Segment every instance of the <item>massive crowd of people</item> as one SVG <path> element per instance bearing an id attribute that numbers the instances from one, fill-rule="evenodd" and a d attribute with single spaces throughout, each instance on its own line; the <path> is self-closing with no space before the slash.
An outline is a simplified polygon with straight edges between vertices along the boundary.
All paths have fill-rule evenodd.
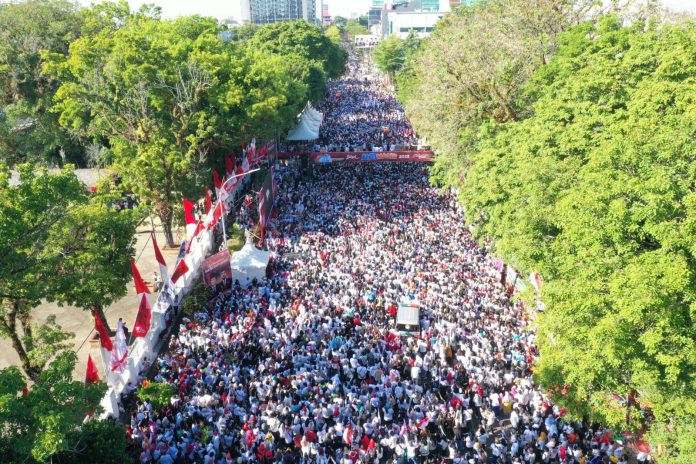
<path id="1" fill-rule="evenodd" d="M 204 464 L 257 463 L 454 463 L 458 464 L 509 463 L 627 463 L 622 444 L 601 427 L 562 420 L 565 412 L 552 404 L 532 381 L 531 366 L 535 358 L 535 337 L 524 309 L 510 298 L 511 289 L 503 284 L 494 259 L 472 237 L 463 220 L 455 197 L 428 186 L 426 167 L 418 162 L 317 166 L 313 179 L 300 181 L 294 168 L 281 169 L 277 216 L 269 229 L 267 244 L 273 255 L 267 278 L 248 284 L 237 282 L 184 322 L 165 354 L 156 359 L 157 372 L 153 380 L 174 385 L 176 392 L 169 405 L 158 411 L 149 403 L 139 403 L 130 420 L 130 436 L 142 463 L 199 463 Z M 420 335 L 403 337 L 394 327 L 399 302 L 420 305 Z"/>
<path id="2" fill-rule="evenodd" d="M 393 93 L 384 88 L 374 74 L 370 61 L 360 60 L 356 54 L 350 53 L 345 76 L 341 79 L 329 82 L 327 98 L 317 107 L 325 115 L 320 131 L 320 136 L 315 148 L 330 151 L 387 151 L 417 145 L 417 137 L 405 114 L 405 110 L 397 101 Z"/>

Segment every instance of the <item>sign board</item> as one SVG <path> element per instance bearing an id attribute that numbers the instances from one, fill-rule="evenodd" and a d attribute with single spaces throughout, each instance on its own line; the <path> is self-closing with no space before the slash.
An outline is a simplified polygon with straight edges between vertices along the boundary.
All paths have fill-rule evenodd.
<path id="1" fill-rule="evenodd" d="M 224 250 L 211 256 L 202 262 L 202 267 L 203 277 L 206 288 L 207 287 L 221 283 L 224 278 L 231 280 L 232 276 L 232 272 L 230 262 L 230 257 L 229 250 Z"/>

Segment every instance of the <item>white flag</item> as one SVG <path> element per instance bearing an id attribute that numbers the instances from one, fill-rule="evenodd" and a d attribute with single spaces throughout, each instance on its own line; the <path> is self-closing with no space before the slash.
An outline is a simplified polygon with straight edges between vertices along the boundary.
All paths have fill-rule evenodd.
<path id="1" fill-rule="evenodd" d="M 125 333 L 122 321 L 119 320 L 111 354 L 110 365 L 110 370 L 113 372 L 123 373 L 126 369 L 127 363 L 128 350 Z"/>

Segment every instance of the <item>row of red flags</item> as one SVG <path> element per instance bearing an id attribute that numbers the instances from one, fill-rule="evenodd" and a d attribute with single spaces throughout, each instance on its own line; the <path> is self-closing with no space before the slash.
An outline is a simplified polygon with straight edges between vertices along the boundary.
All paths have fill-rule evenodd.
<path id="1" fill-rule="evenodd" d="M 189 271 L 186 259 L 194 239 L 204 230 L 209 230 L 215 227 L 226 211 L 224 200 L 235 187 L 240 178 L 250 171 L 251 167 L 265 158 L 268 153 L 268 144 L 256 151 L 255 138 L 244 150 L 243 162 L 235 169 L 236 161 L 233 155 L 225 155 L 225 163 L 227 178 L 225 182 L 221 181 L 218 173 L 213 167 L 213 178 L 217 196 L 216 206 L 212 206 L 210 190 L 206 187 L 205 211 L 206 216 L 203 220 L 195 221 L 193 214 L 194 203 L 184 198 L 183 202 L 188 241 L 186 247 L 184 256 L 176 263 L 174 272 L 170 279 L 167 266 L 153 232 L 152 239 L 156 259 L 159 265 L 161 277 L 164 284 L 162 293 L 166 290 L 168 295 L 173 299 L 173 288 L 178 279 Z M 119 320 L 115 338 L 113 343 L 99 315 L 94 310 L 95 328 L 99 335 L 102 354 L 109 372 L 122 374 L 127 367 L 128 347 L 123 323 Z M 148 295 L 152 294 L 144 282 L 133 260 L 130 261 L 138 300 L 138 310 L 132 334 L 135 337 L 145 337 L 149 331 L 151 322 L 152 308 Z M 99 381 L 99 374 L 92 358 L 88 355 L 86 383 L 93 383 Z"/>

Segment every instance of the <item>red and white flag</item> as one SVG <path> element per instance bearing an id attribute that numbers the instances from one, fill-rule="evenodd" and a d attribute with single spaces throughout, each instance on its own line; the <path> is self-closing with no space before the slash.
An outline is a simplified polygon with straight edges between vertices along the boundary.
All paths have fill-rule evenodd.
<path id="1" fill-rule="evenodd" d="M 352 444 L 353 435 L 353 431 L 352 427 L 349 423 L 344 429 L 343 435 L 343 439 L 345 443 L 349 446 L 353 445 Z"/>
<path id="2" fill-rule="evenodd" d="M 173 275 L 171 279 L 174 284 L 177 280 L 182 276 L 187 273 L 189 269 L 186 263 L 185 259 L 181 259 L 177 265 Z"/>
<path id="3" fill-rule="evenodd" d="M 260 237 L 260 243 L 262 247 L 265 240 L 266 216 L 267 214 L 266 209 L 267 209 L 265 192 L 262 190 L 259 194 L 259 215 Z"/>
<path id="4" fill-rule="evenodd" d="M 225 165 L 226 175 L 229 176 L 235 173 L 235 166 L 236 162 L 235 158 L 233 154 L 227 154 L 229 155 L 225 155 Z"/>
<path id="5" fill-rule="evenodd" d="M 152 308 L 147 295 L 151 293 L 149 289 L 144 282 L 133 260 L 131 260 L 131 266 L 137 295 L 138 295 L 139 306 L 133 330 L 133 336 L 138 337 L 145 337 L 149 331 L 151 320 L 151 316 Z"/>
<path id="6" fill-rule="evenodd" d="M 249 162 L 250 166 L 253 165 L 256 160 L 256 140 L 254 137 L 247 148 L 247 155 Z"/>
<path id="7" fill-rule="evenodd" d="M 205 213 L 208 214 L 212 206 L 212 202 L 211 195 L 209 187 L 206 186 L 206 190 L 205 207 Z"/>
<path id="8" fill-rule="evenodd" d="M 215 227 L 226 211 L 226 209 L 223 201 L 218 201 L 216 204 L 208 221 L 207 227 L 209 230 Z"/>
<path id="9" fill-rule="evenodd" d="M 94 362 L 90 355 L 88 355 L 86 375 L 85 383 L 88 384 L 96 383 L 100 380 L 99 376 L 98 371 Z"/>
<path id="10" fill-rule="evenodd" d="M 426 416 L 415 425 L 420 429 L 426 428 L 430 420 L 428 416 Z"/>
<path id="11" fill-rule="evenodd" d="M 243 160 L 241 166 L 242 173 L 247 173 L 250 169 L 250 159 L 248 154 L 248 150 L 244 157 L 243 155 Z"/>
<path id="12" fill-rule="evenodd" d="M 145 293 L 149 294 L 151 293 L 149 289 L 144 282 L 134 262 L 131 258 L 130 262 L 134 281 L 136 293 L 139 294 Z"/>
<path id="13" fill-rule="evenodd" d="M 112 342 L 109 334 L 103 322 L 97 313 L 93 310 L 92 314 L 95 320 L 95 329 L 99 335 L 101 348 L 106 350 L 110 353 L 113 348 Z"/>
<path id="14" fill-rule="evenodd" d="M 218 173 L 216 169 L 212 168 L 214 184 L 216 190 L 216 194 L 219 198 L 219 193 L 222 186 L 222 182 Z"/>
<path id="15" fill-rule="evenodd" d="M 110 358 L 110 371 L 118 373 L 122 373 L 126 370 L 127 364 L 128 349 L 122 321 L 119 320 L 113 345 Z"/>
<path id="16" fill-rule="evenodd" d="M 162 282 L 166 284 L 169 280 L 167 264 L 156 241 L 156 237 L 153 231 L 152 235 L 152 239 L 154 250 L 155 256 L 159 266 L 160 271 L 160 275 L 162 279 Z"/>
<path id="17" fill-rule="evenodd" d="M 194 232 L 196 228 L 197 223 L 193 215 L 194 204 L 188 200 L 184 198 L 183 201 L 183 205 L 185 220 L 187 235 L 189 239 L 192 237 Z"/>
<path id="18" fill-rule="evenodd" d="M 404 435 L 409 433 L 410 432 L 410 428 L 407 424 L 405 418 L 402 426 L 400 430 L 400 435 Z"/>

